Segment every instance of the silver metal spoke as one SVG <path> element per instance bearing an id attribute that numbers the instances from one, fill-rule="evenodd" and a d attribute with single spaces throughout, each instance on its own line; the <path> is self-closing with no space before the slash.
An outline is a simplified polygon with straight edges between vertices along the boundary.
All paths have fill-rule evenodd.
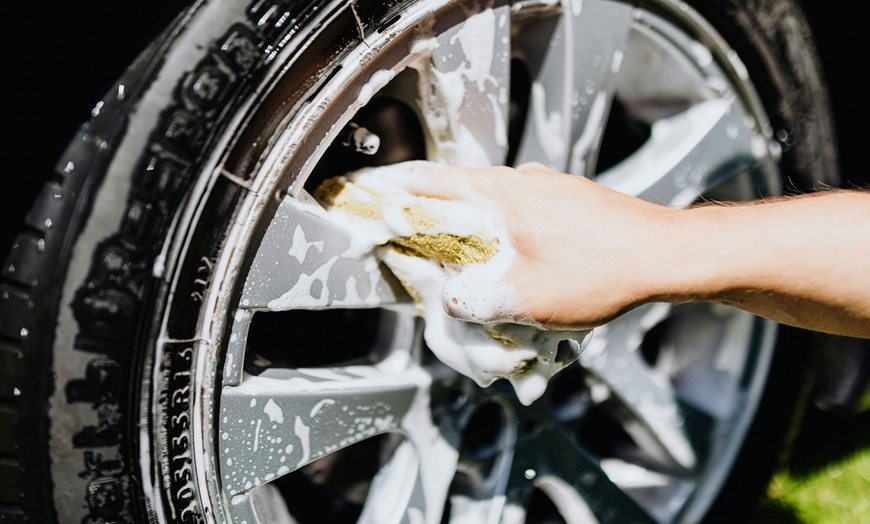
<path id="1" fill-rule="evenodd" d="M 670 520 L 670 510 L 661 504 L 662 500 L 672 501 L 676 504 L 683 504 L 691 493 L 697 482 L 695 478 L 688 479 L 678 478 L 651 470 L 630 462 L 615 458 L 607 458 L 601 460 L 600 466 L 610 479 L 614 483 L 633 498 L 642 507 L 652 515 L 657 522 L 665 522 Z"/>
<path id="2" fill-rule="evenodd" d="M 382 465 L 370 486 L 367 501 L 359 520 L 360 524 L 422 522 L 426 511 L 425 501 L 419 488 L 419 464 L 412 444 L 404 440 L 393 452 L 387 461 Z"/>
<path id="3" fill-rule="evenodd" d="M 536 3 L 534 11 L 528 3 L 519 3 L 515 9 L 515 22 L 518 28 L 514 38 L 514 53 L 521 57 L 533 76 L 529 103 L 523 135 L 514 164 L 536 161 L 542 163 L 555 170 L 563 170 L 567 168 L 570 149 L 569 144 L 572 126 L 571 117 L 576 79 L 574 66 L 575 58 L 574 39 L 578 18 L 570 9 L 556 9 L 552 6 L 545 10 Z"/>
<path id="4" fill-rule="evenodd" d="M 218 444 L 222 452 L 221 465 L 225 490 L 230 496 L 244 492 L 304 466 L 325 455 L 384 432 L 396 430 L 408 413 L 419 390 L 428 387 L 431 377 L 419 367 L 398 366 L 389 360 L 377 366 L 349 366 L 337 368 L 271 369 L 260 376 L 246 376 L 237 387 L 225 387 L 222 394 Z"/>
<path id="5" fill-rule="evenodd" d="M 298 309 L 314 310 L 332 308 L 372 308 L 410 300 L 389 272 L 372 255 L 361 258 L 351 255 L 351 236 L 317 214 L 317 205 L 285 197 L 272 220 L 253 261 L 245 283 L 240 307 L 247 309 L 276 311 Z"/>
<path id="6" fill-rule="evenodd" d="M 471 493 L 451 495 L 451 521 L 460 524 L 486 523 L 497 524 L 523 523 L 525 515 L 524 504 L 533 487 L 527 480 L 523 479 L 521 470 L 516 471 L 523 466 L 514 460 L 522 460 L 517 451 L 508 447 L 501 452 L 484 478 L 479 479 Z M 480 476 L 479 472 L 473 476 Z"/>
<path id="7" fill-rule="evenodd" d="M 591 524 L 598 521 L 588 504 L 578 492 L 569 484 L 560 478 L 552 475 L 546 475 L 536 480 L 536 484 L 539 489 L 545 493 L 565 520 L 567 524 Z"/>
<path id="8" fill-rule="evenodd" d="M 420 387 L 400 426 L 406 438 L 399 444 L 373 480 L 360 521 L 376 523 L 391 522 L 402 522 L 434 524 L 440 522 L 449 487 L 457 470 L 458 450 L 458 437 L 447 427 L 436 427 L 431 416 L 431 401 L 428 387 Z M 445 374 L 453 374 L 438 364 L 427 377 L 436 379 Z"/>
<path id="9" fill-rule="evenodd" d="M 287 510 L 286 504 L 282 496 L 274 486 L 269 484 L 265 484 L 257 488 L 231 498 L 233 522 L 247 522 L 251 523 L 262 522 L 267 522 L 271 524 L 297 524 L 296 520 L 291 517 Z"/>
<path id="10" fill-rule="evenodd" d="M 727 420 L 740 410 L 748 392 L 742 382 L 745 378 L 746 367 L 752 356 L 744 341 L 751 337 L 760 320 L 749 313 L 725 306 L 713 304 L 680 305 L 662 346 L 663 370 L 671 378 L 675 391 L 685 402 L 708 416 L 721 421 Z"/>
<path id="11" fill-rule="evenodd" d="M 643 360 L 639 350 L 645 333 L 667 316 L 671 309 L 670 304 L 654 303 L 640 307 L 599 329 L 586 351 L 580 357 L 580 363 L 599 380 L 629 409 L 634 418 L 624 421 L 625 429 L 645 451 L 664 465 L 674 467 L 678 470 L 691 470 L 696 462 L 696 456 L 688 437 L 673 388 L 667 377 L 657 375 Z"/>
<path id="12" fill-rule="evenodd" d="M 477 497 L 470 497 L 466 495 L 455 495 L 451 497 L 451 524 L 475 524 L 479 523 L 492 524 L 522 524 L 526 519 L 526 510 L 524 506 L 510 502 L 503 493 L 493 494 L 485 493 Z"/>
<path id="13" fill-rule="evenodd" d="M 507 114 L 510 80 L 510 18 L 509 7 L 506 3 L 472 15 L 463 22 L 439 34 L 430 45 L 435 48 L 424 48 L 422 64 L 418 65 L 419 81 L 417 103 L 427 135 L 427 155 L 430 160 L 452 164 L 477 167 L 504 164 L 507 151 Z"/>
<path id="14" fill-rule="evenodd" d="M 620 487 L 613 483 L 601 469 L 595 460 L 583 451 L 558 427 L 547 427 L 526 452 L 541 454 L 542 471 L 538 472 L 540 479 L 535 483 L 550 496 L 557 508 L 563 511 L 574 508 L 580 511 L 587 510 L 593 514 L 599 522 L 641 523 L 654 521 L 649 514 L 643 509 Z M 579 499 L 585 502 L 585 508 L 581 509 Z M 566 519 L 570 516 L 563 513 Z"/>
<path id="15" fill-rule="evenodd" d="M 553 169 L 588 176 L 594 173 L 600 143 L 611 104 L 631 28 L 633 7 L 612 1 L 590 0 L 582 3 L 563 2 L 563 15 L 557 19 L 548 42 L 539 36 L 555 23 L 552 17 L 544 17 L 531 23 L 529 29 L 518 33 L 515 44 L 531 70 L 533 78 L 529 108 L 523 142 L 518 152 L 516 163 L 538 161 Z"/>
<path id="16" fill-rule="evenodd" d="M 361 523 L 418 523 L 435 524 L 441 521 L 447 490 L 456 471 L 456 461 L 458 454 L 453 446 L 436 445 L 432 448 L 422 447 L 406 439 L 396 449 L 372 481 L 367 502 L 360 519 Z"/>
<path id="17" fill-rule="evenodd" d="M 682 208 L 691 203 L 707 190 L 725 181 L 758 161 L 759 156 L 767 154 L 767 142 L 758 135 L 748 130 L 742 113 L 732 97 L 714 99 L 698 103 L 684 111 L 653 123 L 649 140 L 630 157 L 598 176 L 598 181 L 614 189 L 649 201 Z"/>

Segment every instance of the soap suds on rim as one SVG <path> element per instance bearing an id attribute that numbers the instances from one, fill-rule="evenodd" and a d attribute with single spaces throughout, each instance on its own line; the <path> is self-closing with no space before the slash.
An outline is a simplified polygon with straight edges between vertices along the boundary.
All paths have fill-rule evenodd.
<path id="1" fill-rule="evenodd" d="M 514 289 L 506 278 L 516 251 L 502 215 L 495 205 L 468 187 L 455 187 L 460 199 L 450 200 L 420 196 L 412 188 L 426 182 L 420 177 L 435 165 L 427 162 L 407 162 L 388 166 L 365 169 L 325 181 L 314 193 L 325 208 L 295 201 L 300 208 L 322 216 L 350 233 L 352 244 L 345 256 L 368 256 L 373 253 L 389 267 L 411 296 L 425 321 L 424 336 L 428 345 L 440 360 L 484 387 L 503 377 L 512 383 L 520 401 L 528 406 L 543 394 L 549 378 L 576 358 L 589 339 L 589 331 L 551 331 L 527 324 L 517 313 Z M 557 359 L 559 343 L 567 340 L 572 351 L 568 358 Z M 450 317 L 447 309 L 470 322 Z"/>

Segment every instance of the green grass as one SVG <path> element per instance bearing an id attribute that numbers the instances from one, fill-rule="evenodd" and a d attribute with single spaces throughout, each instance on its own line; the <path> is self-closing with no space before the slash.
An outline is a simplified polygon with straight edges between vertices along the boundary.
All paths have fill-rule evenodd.
<path id="1" fill-rule="evenodd" d="M 777 473 L 768 488 L 768 499 L 761 504 L 760 512 L 767 517 L 765 522 L 846 523 L 870 523 L 870 448 L 866 448 L 841 461 L 829 464 L 824 468 L 804 477 L 791 475 L 786 469 Z"/>
<path id="2" fill-rule="evenodd" d="M 805 523 L 809 524 L 870 523 L 870 411 L 854 415 L 841 415 L 811 411 L 803 422 L 788 464 L 775 474 L 768 488 L 766 499 L 762 501 L 753 519 L 753 523 L 778 524 Z"/>

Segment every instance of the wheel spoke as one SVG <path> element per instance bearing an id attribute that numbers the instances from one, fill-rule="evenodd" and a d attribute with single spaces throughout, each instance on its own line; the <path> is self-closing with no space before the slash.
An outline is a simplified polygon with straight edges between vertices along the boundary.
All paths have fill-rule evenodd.
<path id="1" fill-rule="evenodd" d="M 473 461 L 463 467 L 472 472 L 469 476 L 474 479 L 473 485 L 456 494 L 451 495 L 451 517 L 453 522 L 462 523 L 500 523 L 504 524 L 524 522 L 524 502 L 531 492 L 532 486 L 528 481 L 522 478 L 521 464 L 514 459 L 521 460 L 513 449 L 507 447 L 489 464 L 485 473 L 478 470 L 481 466 Z"/>
<path id="2" fill-rule="evenodd" d="M 406 439 L 396 449 L 372 481 L 367 502 L 360 519 L 361 523 L 401 522 L 435 524 L 441 521 L 447 491 L 455 473 L 457 453 L 455 447 L 435 442 L 433 447 L 422 446 Z"/>
<path id="3" fill-rule="evenodd" d="M 560 478 L 552 475 L 546 475 L 538 479 L 536 483 L 537 487 L 546 494 L 563 517 L 567 524 L 584 524 L 597 522 L 596 518 L 588 504 L 572 486 Z"/>
<path id="4" fill-rule="evenodd" d="M 273 485 L 265 484 L 258 488 L 233 497 L 231 501 L 232 507 L 232 521 L 254 523 L 261 522 L 268 522 L 272 524 L 298 524 L 289 514 L 286 507 L 286 503 L 280 493 Z"/>
<path id="5" fill-rule="evenodd" d="M 505 494 L 483 493 L 473 498 L 467 495 L 455 495 L 451 497 L 451 521 L 460 524 L 474 524 L 478 523 L 495 524 L 520 524 L 526 521 L 526 511 L 524 506 L 508 500 Z"/>
<path id="6" fill-rule="evenodd" d="M 407 438 L 397 447 L 373 480 L 360 521 L 376 523 L 385 522 L 405 522 L 433 524 L 440 523 L 448 489 L 456 471 L 458 455 L 458 438 L 447 426 L 441 427 L 436 426 L 431 416 L 431 401 L 428 388 L 420 388 L 400 427 Z M 430 375 L 436 380 L 447 371 L 438 364 Z"/>
<path id="7" fill-rule="evenodd" d="M 407 415 L 418 393 L 428 387 L 431 377 L 420 368 L 396 366 L 388 360 L 377 366 L 349 366 L 337 368 L 271 369 L 258 376 L 247 376 L 237 387 L 225 387 L 222 396 L 219 446 L 224 450 L 221 464 L 226 492 L 232 495 L 243 492 L 304 466 L 325 455 L 384 432 L 396 430 Z"/>
<path id="8" fill-rule="evenodd" d="M 363 524 L 387 522 L 422 522 L 423 516 L 427 514 L 425 500 L 419 487 L 419 464 L 412 444 L 404 440 L 393 452 L 387 461 L 382 465 L 370 486 L 366 504 L 358 522 Z"/>
<path id="9" fill-rule="evenodd" d="M 757 162 L 757 156 L 767 150 L 761 137 L 747 130 L 741 112 L 733 100 L 720 98 L 699 103 L 682 112 L 653 123 L 649 140 L 630 157 L 598 176 L 598 181 L 616 190 L 654 202 L 672 206 L 683 207 L 695 201 L 700 195 Z"/>
<path id="10" fill-rule="evenodd" d="M 515 162 L 539 161 L 556 170 L 591 176 L 594 170 L 600 143 L 615 89 L 631 26 L 633 7 L 615 2 L 591 0 L 583 3 L 563 2 L 564 11 L 561 17 L 539 17 L 529 24 L 528 30 L 518 31 L 515 40 L 516 52 L 522 56 L 532 75 L 531 98 L 524 137 Z M 552 35 L 549 39 L 541 38 L 541 33 Z M 517 23 L 523 23 L 520 9 Z"/>
<path id="11" fill-rule="evenodd" d="M 689 405 L 715 420 L 726 421 L 741 409 L 747 393 L 743 383 L 747 369 L 759 369 L 757 363 L 747 368 L 747 364 L 754 363 L 752 350 L 743 342 L 751 337 L 762 321 L 750 314 L 730 307 L 710 304 L 694 304 L 681 306 L 668 331 L 665 342 L 668 352 L 668 372 L 680 397 Z"/>
<path id="12" fill-rule="evenodd" d="M 351 251 L 351 236 L 318 215 L 316 204 L 303 203 L 291 197 L 285 197 L 270 224 L 251 266 L 244 288 L 241 307 L 246 309 L 279 311 L 292 309 L 371 308 L 410 300 L 388 271 L 373 256 L 355 257 Z"/>
<path id="13" fill-rule="evenodd" d="M 576 445 L 560 428 L 551 426 L 543 430 L 530 450 L 539 454 L 542 467 L 535 484 L 547 494 L 569 522 L 575 522 L 580 515 L 591 512 L 599 522 L 605 523 L 616 522 L 652 522 L 652 518 L 625 492 L 608 478 L 596 461 Z"/>
<path id="14" fill-rule="evenodd" d="M 430 47 L 422 46 L 420 64 L 416 65 L 419 75 L 418 99 L 417 103 L 427 135 L 428 158 L 435 161 L 468 166 L 502 165 L 505 161 L 507 149 L 507 109 L 510 80 L 510 18 L 508 5 L 499 5 L 471 16 L 463 22 L 439 34 Z"/>
<path id="15" fill-rule="evenodd" d="M 632 417 L 624 422 L 625 429 L 645 451 L 662 464 L 676 470 L 692 470 L 696 461 L 695 453 L 687 435 L 684 421 L 679 408 L 674 390 L 667 378 L 656 375 L 643 360 L 639 350 L 645 333 L 668 314 L 671 306 L 667 304 L 655 303 L 638 308 L 600 329 L 587 349 L 580 357 L 580 363 L 606 385 L 609 389 L 630 412 Z"/>

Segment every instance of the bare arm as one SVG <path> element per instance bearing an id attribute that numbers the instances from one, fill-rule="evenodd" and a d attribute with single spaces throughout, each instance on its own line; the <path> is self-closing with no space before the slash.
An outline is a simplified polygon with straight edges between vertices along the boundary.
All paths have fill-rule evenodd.
<path id="1" fill-rule="evenodd" d="M 678 243 L 679 249 L 669 254 L 676 258 L 669 263 L 684 263 L 689 271 L 673 282 L 674 295 L 670 297 L 664 288 L 662 298 L 669 300 L 707 300 L 735 306 L 782 323 L 831 333 L 870 338 L 870 193 L 832 191 L 756 204 L 735 206 L 706 206 L 675 213 L 675 229 L 685 240 Z"/>
<path id="2" fill-rule="evenodd" d="M 462 199 L 457 187 L 467 187 L 501 208 L 518 253 L 504 281 L 492 284 L 510 286 L 515 292 L 515 317 L 550 327 L 582 328 L 598 326 L 635 307 L 650 301 L 709 301 L 732 305 L 786 324 L 849 336 L 870 337 L 870 192 L 839 191 L 744 205 L 710 205 L 681 210 L 655 205 L 615 192 L 586 179 L 555 173 L 535 163 L 517 168 L 468 169 L 442 166 L 425 168 L 424 183 L 415 182 L 414 192 L 439 198 Z M 454 317 L 471 320 L 471 313 L 460 306 L 468 301 L 461 273 L 445 288 L 444 305 Z M 476 321 L 498 321 L 503 319 L 474 317 Z"/>

